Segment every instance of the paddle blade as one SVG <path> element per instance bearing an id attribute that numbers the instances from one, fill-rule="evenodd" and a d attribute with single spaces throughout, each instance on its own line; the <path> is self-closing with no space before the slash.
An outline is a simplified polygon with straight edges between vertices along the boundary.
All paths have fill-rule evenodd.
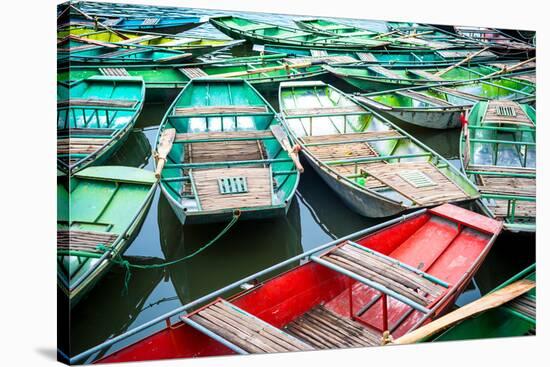
<path id="1" fill-rule="evenodd" d="M 157 153 L 156 157 L 157 161 L 157 166 L 155 171 L 155 175 L 158 180 L 161 175 L 162 170 L 166 161 L 166 158 L 172 147 L 176 134 L 176 130 L 172 128 L 173 129 L 165 129 L 161 134 L 157 148 Z"/>

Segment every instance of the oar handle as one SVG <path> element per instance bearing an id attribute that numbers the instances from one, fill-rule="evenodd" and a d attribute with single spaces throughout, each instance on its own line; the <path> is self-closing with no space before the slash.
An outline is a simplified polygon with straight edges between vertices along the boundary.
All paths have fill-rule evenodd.
<path id="1" fill-rule="evenodd" d="M 157 165 L 155 171 L 155 176 L 157 180 L 160 179 L 162 171 L 166 162 L 166 158 L 159 158 L 157 162 Z"/>
<path id="2" fill-rule="evenodd" d="M 302 166 L 298 156 L 298 153 L 300 149 L 298 145 L 297 145 L 293 148 L 287 143 L 289 142 L 285 142 L 286 147 L 285 148 L 287 151 L 290 157 L 293 161 L 296 166 L 298 171 L 303 174 L 304 170 L 303 166 Z"/>

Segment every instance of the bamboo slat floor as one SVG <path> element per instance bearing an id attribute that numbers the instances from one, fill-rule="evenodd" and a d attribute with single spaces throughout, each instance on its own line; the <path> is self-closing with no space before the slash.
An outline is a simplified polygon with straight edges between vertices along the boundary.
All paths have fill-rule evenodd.
<path id="1" fill-rule="evenodd" d="M 305 341 L 317 349 L 329 349 L 372 346 L 377 346 L 381 345 L 381 335 L 354 321 L 348 318 L 343 317 L 329 310 L 320 304 L 290 323 L 285 327 L 285 331 Z"/>
<path id="2" fill-rule="evenodd" d="M 516 201 L 515 208 L 515 217 L 536 217 L 536 202 Z M 494 204 L 488 204 L 488 206 L 497 218 L 506 218 L 510 215 L 508 213 L 509 205 L 509 201 L 505 200 L 494 200 Z"/>
<path id="3" fill-rule="evenodd" d="M 179 68 L 180 71 L 185 75 L 191 79 L 203 77 L 207 77 L 209 75 L 200 68 L 196 67 L 186 67 L 184 68 Z"/>
<path id="4" fill-rule="evenodd" d="M 378 61 L 374 55 L 372 53 L 358 52 L 357 54 L 359 57 L 361 61 L 377 62 Z"/>
<path id="5" fill-rule="evenodd" d="M 499 101 L 493 100 L 488 103 L 486 112 L 483 118 L 484 123 L 493 122 L 503 124 L 514 124 L 519 125 L 534 126 L 532 121 L 522 109 L 518 103 L 513 101 Z M 510 113 L 504 114 L 498 112 L 505 108 Z"/>
<path id="6" fill-rule="evenodd" d="M 222 168 L 198 170 L 190 170 L 190 176 L 194 183 L 197 197 L 201 206 L 202 210 L 220 210 L 230 208 L 242 208 L 272 206 L 272 197 L 273 187 L 271 174 L 269 168 L 241 167 L 235 168 Z M 226 194 L 221 193 L 219 187 L 218 179 L 233 177 L 244 177 L 246 181 L 247 191 L 242 193 Z"/>
<path id="7" fill-rule="evenodd" d="M 266 353 L 289 352 L 313 350 L 313 347 L 293 336 L 271 325 L 228 302 L 223 300 L 218 300 L 197 312 L 188 318 L 197 323 L 249 353 Z"/>
<path id="8" fill-rule="evenodd" d="M 412 201 L 420 205 L 435 205 L 449 201 L 462 200 L 467 200 L 471 197 L 466 193 L 457 185 L 442 173 L 439 169 L 429 162 L 403 162 L 399 163 L 390 163 L 389 166 L 369 166 L 364 169 L 367 173 Z M 411 175 L 420 177 L 429 183 L 425 185 L 417 185 L 406 177 Z"/>
<path id="9" fill-rule="evenodd" d="M 536 196 L 536 179 L 532 178 L 499 177 L 483 175 L 478 175 L 478 180 L 479 182 L 477 186 L 481 193 L 490 194 L 516 195 L 525 196 Z"/>
<path id="10" fill-rule="evenodd" d="M 106 144 L 110 141 L 110 139 L 96 138 L 76 138 L 73 137 L 69 138 L 63 138 L 57 140 L 57 154 L 90 154 L 95 152 L 102 148 Z"/>
<path id="11" fill-rule="evenodd" d="M 110 76 L 131 76 L 125 68 L 114 67 L 112 68 L 99 68 L 99 71 L 103 74 L 101 75 Z"/>
<path id="12" fill-rule="evenodd" d="M 109 233 L 73 230 L 58 230 L 57 235 L 57 246 L 58 250 L 79 250 L 91 252 L 104 252 L 97 248 L 98 245 L 111 246 L 119 235 Z"/>
<path id="13" fill-rule="evenodd" d="M 262 142 L 258 140 L 247 141 L 232 141 L 230 140 L 222 142 L 215 142 L 193 143 L 185 145 L 186 153 L 185 163 L 227 162 L 236 161 L 258 160 L 265 159 L 267 154 L 264 146 Z"/>
<path id="14" fill-rule="evenodd" d="M 506 305 L 518 312 L 534 319 L 536 318 L 536 300 L 528 294 L 525 294 L 513 300 Z"/>

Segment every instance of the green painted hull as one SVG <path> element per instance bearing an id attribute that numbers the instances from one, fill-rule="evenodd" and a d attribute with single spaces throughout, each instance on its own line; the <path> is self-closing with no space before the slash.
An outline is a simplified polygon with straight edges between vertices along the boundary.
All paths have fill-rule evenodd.
<path id="1" fill-rule="evenodd" d="M 464 194 L 462 200 L 468 201 L 476 199 L 478 195 L 476 188 L 464 176 L 442 157 L 421 143 L 376 112 L 352 99 L 329 85 L 318 81 L 311 82 L 296 82 L 282 83 L 279 92 L 279 103 L 287 127 L 296 142 L 301 145 L 304 156 L 311 164 L 313 168 L 343 201 L 346 205 L 359 214 L 368 217 L 385 217 L 420 207 L 393 187 L 383 185 L 379 187 L 370 186 L 368 175 L 359 173 L 358 165 L 366 169 L 369 163 L 387 163 L 389 168 L 392 163 L 428 162 L 437 165 L 443 175 L 461 189 Z M 374 135 L 384 133 L 389 136 L 371 138 L 367 144 L 375 152 L 368 156 L 359 153 L 355 158 L 353 150 L 360 149 L 353 139 L 358 139 L 351 134 L 370 133 Z M 345 156 L 351 159 L 342 158 L 342 152 L 328 159 L 324 156 L 327 152 L 319 153 L 318 146 L 339 146 L 343 143 L 347 144 L 346 134 L 349 137 L 349 150 Z M 313 137 L 322 137 L 324 135 L 330 136 L 334 141 L 307 144 L 307 139 Z M 306 114 L 291 112 L 302 108 L 313 111 Z M 331 110 L 336 108 L 336 112 L 327 112 L 326 117 L 321 111 L 325 108 Z M 435 197 L 427 206 L 440 204 Z M 337 111 L 354 109 L 344 116 Z M 394 139 L 391 134 L 400 136 Z"/>
<path id="2" fill-rule="evenodd" d="M 145 87 L 142 78 L 94 76 L 66 86 L 63 82 L 58 84 L 58 110 L 57 114 L 58 144 L 58 157 L 57 161 L 58 169 L 70 174 L 89 166 L 102 164 L 116 151 L 127 138 L 134 125 L 143 106 Z"/>
<path id="3" fill-rule="evenodd" d="M 518 105 L 531 122 L 531 126 L 527 125 L 512 125 L 495 123 L 485 120 L 489 102 L 479 102 L 473 106 L 468 117 L 468 126 L 470 139 L 468 144 L 463 130 L 460 137 L 460 154 L 463 172 L 467 174 L 471 181 L 479 185 L 483 185 L 483 177 L 493 177 L 507 181 L 506 185 L 489 191 L 481 191 L 480 208 L 486 215 L 504 220 L 504 228 L 514 232 L 534 232 L 536 228 L 536 221 L 535 208 L 528 208 L 536 205 L 536 194 L 534 190 L 536 178 L 536 112 L 534 108 L 525 104 Z M 524 180 L 519 185 L 520 191 L 513 190 L 510 183 L 513 179 Z M 507 208 L 506 212 L 501 211 L 502 206 Z"/>
<path id="4" fill-rule="evenodd" d="M 536 327 L 536 320 L 517 311 L 506 305 L 488 311 L 466 320 L 452 327 L 431 340 L 433 341 L 454 341 L 502 337 L 514 337 L 527 335 L 532 333 Z M 513 281 L 524 278 L 529 280 L 536 281 L 536 271 L 535 264 L 534 264 L 519 274 L 521 277 L 516 276 L 504 284 L 509 284 Z M 526 294 L 533 299 L 536 299 L 536 288 Z"/>
<path id="5" fill-rule="evenodd" d="M 261 140 L 252 139 L 232 140 L 228 133 L 270 132 L 270 127 L 281 123 L 278 116 L 269 104 L 247 81 L 240 79 L 199 78 L 191 80 L 181 92 L 167 112 L 160 127 L 157 143 L 164 129 L 175 128 L 178 134 L 188 134 L 184 140 L 176 140 L 170 152 L 161 177 L 161 189 L 182 224 L 222 222 L 231 220 L 236 209 L 240 210 L 240 219 L 261 219 L 285 215 L 288 209 L 298 184 L 299 176 L 294 163 L 273 136 Z M 271 193 L 270 204 L 246 206 L 238 203 L 222 207 L 205 207 L 206 198 L 198 194 L 197 185 L 205 183 L 204 179 L 194 180 L 195 171 L 212 172 L 217 168 L 229 168 L 229 172 L 219 173 L 223 177 L 236 167 L 250 166 L 250 158 L 241 158 L 236 153 L 229 158 L 227 156 L 234 151 L 227 151 L 227 155 L 207 159 L 193 164 L 194 155 L 189 154 L 190 149 L 196 154 L 215 154 L 218 148 L 216 145 L 245 140 L 255 142 L 265 150 L 261 164 L 270 171 L 271 180 L 275 185 Z M 195 142 L 192 135 L 199 133 L 222 133 L 222 137 L 212 141 L 205 137 Z M 180 109 L 199 109 L 206 110 L 214 108 L 217 112 L 202 112 L 195 114 L 188 112 L 179 113 Z M 246 112 L 246 108 L 261 109 L 266 112 Z M 233 108 L 244 109 L 244 112 L 229 112 Z M 198 148 L 192 148 L 197 144 L 203 144 L 198 153 Z"/>
<path id="6" fill-rule="evenodd" d="M 108 258 L 102 258 L 103 250 L 84 249 L 78 239 L 79 231 L 91 232 L 101 235 L 112 235 L 115 239 L 109 246 L 113 257 L 123 253 L 130 244 L 137 233 L 152 201 L 156 187 L 156 180 L 152 172 L 130 167 L 114 166 L 89 167 L 77 173 L 69 179 L 67 176 L 58 176 L 57 190 L 58 204 L 57 225 L 58 231 L 69 231 L 71 238 L 69 247 L 58 245 L 58 285 L 69 298 L 73 308 L 108 271 L 113 264 Z"/>

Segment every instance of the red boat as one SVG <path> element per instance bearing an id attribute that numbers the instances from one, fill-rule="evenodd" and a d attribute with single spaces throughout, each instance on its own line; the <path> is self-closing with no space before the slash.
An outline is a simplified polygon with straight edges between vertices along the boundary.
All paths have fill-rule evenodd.
<path id="1" fill-rule="evenodd" d="M 381 229 L 367 235 L 349 236 L 329 246 L 321 246 L 322 251 L 304 253 L 310 259 L 306 263 L 259 284 L 228 299 L 217 298 L 205 305 L 181 317 L 179 321 L 98 361 L 105 363 L 238 354 L 279 352 L 381 345 L 391 337 L 397 338 L 442 315 L 455 301 L 482 263 L 502 227 L 500 222 L 446 203 L 436 208 L 417 212 L 392 221 Z"/>

